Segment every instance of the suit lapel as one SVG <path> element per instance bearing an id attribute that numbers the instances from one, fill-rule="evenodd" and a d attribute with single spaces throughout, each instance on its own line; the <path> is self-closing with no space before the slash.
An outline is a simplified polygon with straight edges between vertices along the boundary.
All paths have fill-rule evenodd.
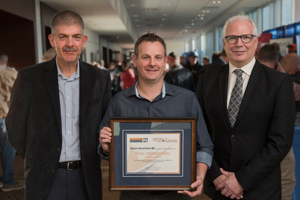
<path id="1" fill-rule="evenodd" d="M 95 76 L 93 76 L 88 67 L 86 64 L 80 61 L 80 103 L 80 108 L 79 112 L 80 118 L 80 131 L 82 128 L 84 123 L 86 112 L 92 89 L 95 83 Z"/>
<path id="2" fill-rule="evenodd" d="M 228 64 L 225 66 L 223 66 L 221 72 L 219 76 L 219 90 L 220 102 L 222 110 L 224 117 L 225 121 L 226 120 L 228 127 L 230 127 L 229 116 L 228 118 L 227 107 L 227 102 L 228 78 L 229 70 L 229 66 Z"/>
<path id="3" fill-rule="evenodd" d="M 246 110 L 253 97 L 253 96 L 259 85 L 261 78 L 261 65 L 257 60 L 252 71 L 250 77 L 246 90 L 244 94 L 240 108 L 239 113 L 236 120 L 235 125 L 236 126 L 239 122 Z"/>
<path id="4" fill-rule="evenodd" d="M 60 107 L 59 94 L 58 81 L 58 77 L 56 63 L 56 58 L 55 58 L 51 60 L 46 67 L 46 72 L 42 75 L 44 75 L 45 82 L 49 96 L 50 100 L 51 100 L 54 112 L 54 113 L 57 123 L 60 133 L 60 138 L 62 133 L 61 126 L 61 120 Z"/>

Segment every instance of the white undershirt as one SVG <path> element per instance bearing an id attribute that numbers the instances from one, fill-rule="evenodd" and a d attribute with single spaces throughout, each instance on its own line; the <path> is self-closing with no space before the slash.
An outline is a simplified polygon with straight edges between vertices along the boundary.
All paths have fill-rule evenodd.
<path id="1" fill-rule="evenodd" d="M 238 69 L 238 68 L 234 66 L 230 61 L 229 63 L 229 68 L 228 85 L 227 102 L 227 108 L 228 108 L 231 95 L 233 87 L 234 87 L 236 80 L 237 76 L 234 70 Z M 242 94 L 243 96 L 246 90 L 251 73 L 253 68 L 256 61 L 255 57 L 253 57 L 253 59 L 247 64 L 241 68 L 239 68 L 243 70 L 242 79 L 243 77 L 243 94 Z"/>

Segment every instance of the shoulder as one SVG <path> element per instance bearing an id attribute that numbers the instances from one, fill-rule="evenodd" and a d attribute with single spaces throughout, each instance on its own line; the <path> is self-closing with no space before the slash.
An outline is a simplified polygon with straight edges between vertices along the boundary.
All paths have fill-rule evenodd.
<path id="1" fill-rule="evenodd" d="M 165 82 L 166 92 L 168 94 L 170 94 L 176 96 L 181 96 L 185 99 L 187 99 L 195 97 L 195 93 L 190 90 L 171 84 Z"/>
<path id="2" fill-rule="evenodd" d="M 108 70 L 98 68 L 97 66 L 94 66 L 90 64 L 84 62 L 80 62 L 81 70 L 86 70 L 88 72 L 92 75 L 98 77 L 110 77 L 110 72 L 109 74 Z"/>

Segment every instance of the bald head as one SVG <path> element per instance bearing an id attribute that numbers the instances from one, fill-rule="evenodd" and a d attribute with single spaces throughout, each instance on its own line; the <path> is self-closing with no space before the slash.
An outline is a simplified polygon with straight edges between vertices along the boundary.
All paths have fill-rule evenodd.
<path id="1" fill-rule="evenodd" d="M 299 70 L 300 60 L 300 59 L 297 53 L 290 53 L 286 55 L 285 55 L 282 60 L 281 63 L 287 74 L 293 74 Z"/>

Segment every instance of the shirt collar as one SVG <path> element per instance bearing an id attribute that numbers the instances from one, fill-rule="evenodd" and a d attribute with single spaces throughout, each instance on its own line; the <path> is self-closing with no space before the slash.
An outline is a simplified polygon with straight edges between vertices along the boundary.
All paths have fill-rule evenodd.
<path id="1" fill-rule="evenodd" d="M 256 61 L 255 57 L 253 57 L 253 59 L 247 64 L 241 68 L 240 69 L 242 69 L 244 73 L 248 75 L 249 77 L 251 74 L 251 73 Z M 229 63 L 229 74 L 232 74 L 235 69 L 238 69 L 238 68 L 234 66 L 230 61 Z"/>
<path id="2" fill-rule="evenodd" d="M 72 80 L 76 79 L 80 77 L 80 76 L 79 61 L 78 59 L 77 65 L 77 69 L 75 73 L 69 78 L 71 80 L 72 78 Z M 68 79 L 64 74 L 63 75 L 59 67 L 57 61 L 57 57 L 56 59 L 56 63 L 58 75 L 58 77 L 62 77 L 64 79 L 68 80 Z"/>
<path id="3" fill-rule="evenodd" d="M 166 95 L 165 81 L 164 83 L 163 81 L 162 91 L 161 92 L 162 97 L 163 99 Z M 137 89 L 137 86 L 139 82 L 136 82 L 135 87 L 134 85 L 135 91 L 135 95 L 139 98 L 143 98 L 139 93 Z"/>

